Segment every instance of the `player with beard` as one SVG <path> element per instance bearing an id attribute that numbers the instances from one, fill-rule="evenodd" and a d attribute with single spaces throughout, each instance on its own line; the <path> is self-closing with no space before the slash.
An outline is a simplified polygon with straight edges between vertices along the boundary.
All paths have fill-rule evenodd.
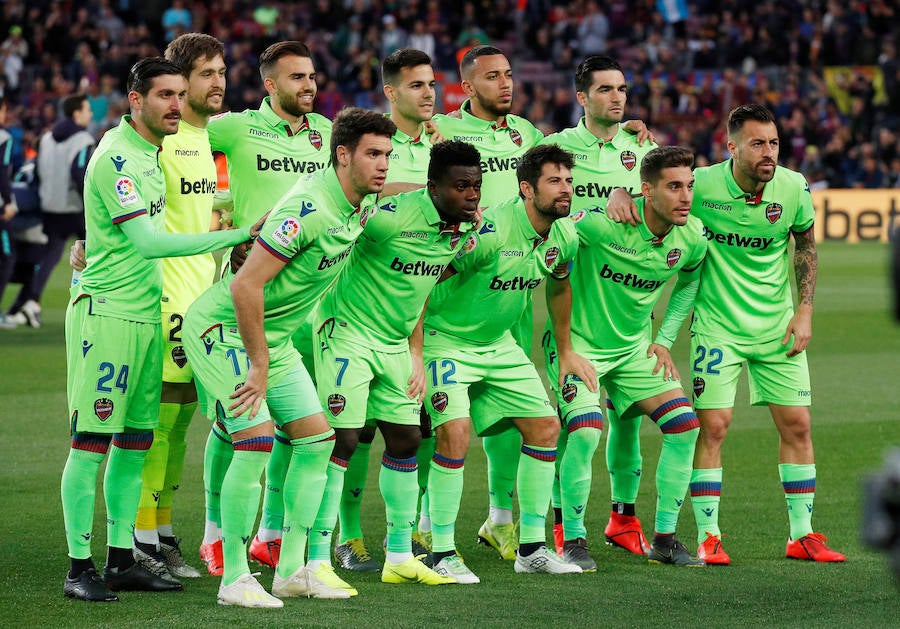
<path id="1" fill-rule="evenodd" d="M 527 120 L 511 113 L 514 85 L 513 73 L 509 60 L 500 50 L 492 46 L 476 46 L 465 53 L 460 64 L 461 85 L 467 97 L 455 115 L 435 115 L 434 122 L 442 135 L 448 139 L 472 143 L 480 151 L 483 180 L 481 205 L 489 209 L 518 195 L 517 167 L 521 156 L 543 139 L 543 134 Z M 517 538 L 512 516 L 513 498 L 521 445 L 521 434 L 512 427 L 504 431 L 484 438 L 483 445 L 487 458 L 490 513 L 478 533 L 480 541 L 495 548 L 504 559 L 514 560 L 516 556 Z M 513 337 L 529 356 L 532 342 L 532 323 L 530 301 L 521 320 L 514 325 Z"/>
<path id="2" fill-rule="evenodd" d="M 185 562 L 172 526 L 173 493 L 180 484 L 186 448 L 186 433 L 198 403 L 192 368 L 187 362 L 181 340 L 181 330 L 185 312 L 196 297 L 212 284 L 215 274 L 215 262 L 211 254 L 163 259 L 163 385 L 159 413 L 159 425 L 154 431 L 154 441 L 146 457 L 142 477 L 142 488 L 134 535 L 134 554 L 139 563 L 165 577 L 199 577 L 200 573 Z M 179 66 L 188 82 L 187 96 L 177 133 L 164 139 L 159 157 L 166 180 L 166 230 L 175 233 L 199 233 L 209 230 L 213 216 L 212 208 L 217 176 L 206 128 L 210 116 L 221 109 L 226 81 L 223 43 L 208 35 L 192 33 L 180 36 L 171 42 L 165 52 L 166 58 Z M 220 226 L 214 221 L 212 229 Z"/>
<path id="3" fill-rule="evenodd" d="M 433 529 L 433 555 L 435 571 L 467 584 L 481 582 L 457 553 L 454 534 L 463 488 L 464 464 L 469 445 L 470 425 L 481 435 L 505 429 L 510 423 L 522 436 L 518 479 L 520 515 L 519 546 L 515 572 L 576 573 L 582 569 L 563 560 L 546 547 L 545 518 L 552 487 L 559 424 L 533 363 L 511 336 L 510 327 L 521 318 L 533 292 L 548 275 L 563 278 L 579 245 L 574 225 L 567 217 L 570 211 L 572 155 L 555 145 L 533 147 L 524 154 L 517 169 L 521 195 L 488 210 L 477 235 L 471 236 L 432 294 L 425 319 L 426 404 L 439 441 L 432 459 L 429 491 Z"/>
<path id="4" fill-rule="evenodd" d="M 778 165 L 779 137 L 773 113 L 760 104 L 747 104 L 730 111 L 727 124 L 729 160 L 713 166 L 697 169 L 693 212 L 703 221 L 709 252 L 694 303 L 691 343 L 694 403 L 701 423 L 690 488 L 699 541 L 698 554 L 709 564 L 727 565 L 731 559 L 722 546 L 719 524 L 719 508 L 723 475 L 721 449 L 732 419 L 738 378 L 745 362 L 748 368 L 751 404 L 768 406 L 779 435 L 779 473 L 787 505 L 790 531 L 785 553 L 787 558 L 825 562 L 843 562 L 846 556 L 829 548 L 825 536 L 811 529 L 816 473 L 811 435 L 810 380 L 805 350 L 811 337 L 813 301 L 817 272 L 817 254 L 814 236 L 814 210 L 808 185 L 802 175 Z M 691 304 L 668 312 L 657 337 L 670 347 Z M 794 238 L 793 263 L 799 302 L 795 311 L 788 274 L 789 239 Z M 615 217 L 635 223 L 640 221 L 634 214 Z"/>
<path id="5" fill-rule="evenodd" d="M 317 89 L 311 52 L 305 44 L 297 41 L 283 41 L 269 46 L 260 56 L 260 72 L 267 95 L 258 109 L 227 113 L 211 118 L 208 128 L 212 149 L 224 153 L 228 162 L 229 185 L 233 202 L 233 224 L 240 226 L 257 219 L 274 206 L 300 176 L 326 168 L 332 125 L 328 119 L 312 111 Z M 284 511 L 282 487 L 290 456 L 289 437 L 276 429 L 276 442 L 267 470 L 267 482 L 260 529 L 250 546 L 251 556 L 259 562 L 274 568 L 278 560 Z M 207 518 L 200 554 L 211 574 L 221 575 L 222 560 L 220 538 L 219 490 L 231 456 L 230 438 L 214 423 L 207 442 L 204 479 L 207 498 Z"/>
<path id="6" fill-rule="evenodd" d="M 135 562 L 132 549 L 134 521 L 138 506 L 144 460 L 159 421 L 162 380 L 163 337 L 160 323 L 163 276 L 159 258 L 201 254 L 241 242 L 260 232 L 247 228 L 198 234 L 176 234 L 165 232 L 165 180 L 158 158 L 163 139 L 178 132 L 187 85 L 180 67 L 160 57 L 139 60 L 131 69 L 128 80 L 130 113 L 101 140 L 88 165 L 85 187 L 87 264 L 77 284 L 73 284 L 66 319 L 67 386 L 71 427 L 71 446 L 62 478 L 61 493 L 71 567 L 64 584 L 64 596 L 91 601 L 117 601 L 111 590 L 181 590 L 181 584 L 162 578 Z M 109 457 L 104 483 L 107 512 L 107 561 L 102 581 L 92 564 L 90 542 L 98 471 L 108 451 Z"/>
<path id="7" fill-rule="evenodd" d="M 640 164 L 644 156 L 657 145 L 645 140 L 646 134 L 635 135 L 623 125 L 628 86 L 621 66 L 608 56 L 589 56 L 575 70 L 576 97 L 585 114 L 576 126 L 548 136 L 544 141 L 557 143 L 575 155 L 572 211 L 605 206 L 610 193 L 619 185 L 633 194 L 641 187 Z M 582 418 L 568 423 L 560 436 L 553 501 L 554 515 L 554 538 L 557 552 L 562 554 L 568 544 L 570 553 L 586 555 L 586 549 L 579 548 L 577 540 L 588 538 L 584 522 L 592 478 L 592 460 L 601 438 L 602 418 L 587 421 Z M 634 511 L 641 476 L 633 471 L 641 466 L 640 450 L 632 457 L 633 449 L 629 438 L 627 447 L 621 448 L 612 434 L 607 439 L 607 459 L 613 504 L 610 518 L 605 530 L 607 543 L 644 555 L 650 548 Z"/>

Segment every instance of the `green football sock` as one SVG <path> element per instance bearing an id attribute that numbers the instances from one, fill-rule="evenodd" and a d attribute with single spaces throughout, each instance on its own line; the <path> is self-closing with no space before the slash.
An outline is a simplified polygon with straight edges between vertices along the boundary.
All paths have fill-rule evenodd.
<path id="1" fill-rule="evenodd" d="M 511 427 L 498 434 L 484 437 L 482 441 L 484 450 L 487 460 L 487 471 L 490 506 L 501 509 L 512 510 L 513 504 L 513 498 L 522 442 L 519 431 Z"/>
<path id="2" fill-rule="evenodd" d="M 690 482 L 690 491 L 692 506 L 697 526 L 698 544 L 702 544 L 706 539 L 708 535 L 721 536 L 718 519 L 723 473 L 722 468 L 693 469 Z"/>
<path id="3" fill-rule="evenodd" d="M 195 412 L 198 406 L 197 402 L 180 405 L 178 416 L 169 437 L 169 452 L 164 483 L 160 496 L 158 510 L 163 511 L 171 509 L 174 498 L 174 493 L 181 483 L 187 446 L 187 432 Z M 167 518 L 163 513 L 158 513 L 157 518 L 158 525 L 171 524 L 171 517 Z"/>
<path id="4" fill-rule="evenodd" d="M 339 513 L 340 530 L 339 541 L 343 543 L 350 539 L 362 537 L 360 517 L 361 503 L 367 480 L 371 443 L 358 442 L 356 449 L 350 459 L 344 476 L 343 487 L 340 500 Z"/>
<path id="5" fill-rule="evenodd" d="M 276 571 L 279 576 L 286 578 L 303 565 L 307 540 L 320 506 L 326 482 L 326 471 L 335 441 L 334 431 L 330 429 L 325 433 L 291 441 L 292 456 L 285 479 L 284 490 L 285 514 L 280 558 Z"/>
<path id="6" fill-rule="evenodd" d="M 465 459 L 452 459 L 435 452 L 430 463 L 432 469 L 428 489 L 432 527 L 432 552 L 446 552 L 455 550 L 455 525 L 463 492 L 464 464 Z"/>
<path id="7" fill-rule="evenodd" d="M 253 525 L 256 518 L 261 490 L 260 477 L 266 465 L 272 446 L 273 437 L 257 437 L 235 442 L 233 457 L 223 480 L 221 506 L 223 555 L 224 559 L 223 584 L 228 586 L 239 578 L 242 574 L 250 572 L 247 560 L 247 545 L 251 539 Z"/>
<path id="8" fill-rule="evenodd" d="M 699 421 L 688 400 L 682 396 L 666 402 L 650 413 L 650 417 L 663 433 L 663 441 L 657 468 L 656 480 L 657 490 L 657 503 L 655 532 L 661 534 L 675 534 L 679 513 L 687 492 L 690 481 L 695 447 L 700 425 Z"/>
<path id="9" fill-rule="evenodd" d="M 73 436 L 72 445 L 63 472 L 61 482 L 61 494 L 65 528 L 69 556 L 74 559 L 87 559 L 91 557 L 91 542 L 97 478 L 101 464 L 108 450 L 110 439 L 109 435 L 97 435 L 85 433 L 77 433 Z"/>
<path id="10" fill-rule="evenodd" d="M 584 520 L 592 482 L 592 459 L 602 436 L 602 416 L 599 410 L 584 409 L 567 417 L 567 441 L 565 454 L 560 464 L 560 483 L 563 529 L 565 540 L 573 540 L 587 535 Z"/>
<path id="11" fill-rule="evenodd" d="M 230 437 L 221 425 L 216 422 L 212 427 L 208 436 L 204 453 L 204 481 L 206 516 L 206 521 L 215 522 L 221 529 L 221 491 L 224 478 L 233 456 L 233 447 Z M 204 540 L 210 542 L 216 540 Z"/>
<path id="12" fill-rule="evenodd" d="M 140 499 L 142 471 L 146 454 L 152 443 L 153 437 L 152 431 L 118 433 L 113 436 L 111 449 L 104 479 L 104 490 L 107 512 L 107 543 L 109 547 L 124 548 L 131 548 L 133 543 L 133 532 L 138 505 Z"/>
<path id="13" fill-rule="evenodd" d="M 291 441 L 287 434 L 276 428 L 272 452 L 266 467 L 266 480 L 261 518 L 259 528 L 277 532 L 282 529 L 285 511 L 283 491 L 288 467 L 292 459 Z"/>
<path id="14" fill-rule="evenodd" d="M 639 432 L 641 416 L 634 416 L 625 420 L 621 419 L 616 409 L 607 400 L 607 409 L 608 429 L 606 449 L 607 468 L 610 478 L 612 501 L 633 504 L 637 502 L 642 472 L 642 456 L 640 450 Z"/>
<path id="15" fill-rule="evenodd" d="M 142 472 L 142 483 L 138 510 L 135 525 L 136 531 L 157 531 L 157 511 L 163 490 L 170 447 L 170 433 L 177 419 L 180 408 L 179 404 L 161 403 L 159 409 L 159 425 L 153 430 L 154 436 L 153 443 L 146 455 Z"/>
<path id="16" fill-rule="evenodd" d="M 415 518 L 418 490 L 416 470 L 417 464 L 415 456 L 403 459 L 392 457 L 385 452 L 382 457 L 382 463 L 379 476 L 379 486 L 385 503 L 387 534 L 387 553 L 411 554 L 411 536 Z"/>
<path id="17" fill-rule="evenodd" d="M 787 503 L 790 528 L 790 538 L 795 540 L 814 531 L 811 524 L 815 492 L 816 469 L 814 464 L 779 464 L 779 472 Z"/>
<path id="18" fill-rule="evenodd" d="M 564 428 L 560 430 L 557 445 L 557 456 L 555 464 L 555 472 L 552 490 L 552 505 L 554 509 L 562 509 L 562 499 L 560 481 L 560 467 L 563 460 L 568 439 L 568 431 Z"/>
<path id="19" fill-rule="evenodd" d="M 429 511 L 427 491 L 430 473 L 430 462 L 435 452 L 436 440 L 433 435 L 429 437 L 423 437 L 419 448 L 416 455 L 417 461 L 422 462 L 418 467 L 417 477 L 419 492 L 419 504 L 417 508 L 417 514 L 420 520 L 422 515 L 429 518 Z"/>
<path id="20" fill-rule="evenodd" d="M 308 559 L 322 561 L 330 564 L 332 552 L 332 538 L 337 518 L 340 499 L 344 483 L 344 479 L 348 462 L 332 455 L 328 464 L 326 472 L 326 482 L 320 506 L 314 522 L 309 544 Z"/>
<path id="21" fill-rule="evenodd" d="M 546 515 L 552 491 L 552 486 L 555 467 L 556 447 L 547 448 L 523 444 L 520 449 L 520 459 L 517 479 L 519 491 L 518 497 L 520 514 L 519 543 L 523 544 L 546 541 Z"/>

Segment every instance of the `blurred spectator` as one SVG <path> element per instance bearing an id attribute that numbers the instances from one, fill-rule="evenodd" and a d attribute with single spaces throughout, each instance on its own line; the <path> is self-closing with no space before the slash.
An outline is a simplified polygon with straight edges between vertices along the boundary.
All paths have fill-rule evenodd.
<path id="1" fill-rule="evenodd" d="M 163 12 L 161 19 L 161 24 L 165 31 L 166 42 L 172 41 L 176 37 L 185 32 L 189 32 L 192 27 L 192 20 L 191 11 L 186 8 L 183 0 L 173 0 L 172 5 Z"/>

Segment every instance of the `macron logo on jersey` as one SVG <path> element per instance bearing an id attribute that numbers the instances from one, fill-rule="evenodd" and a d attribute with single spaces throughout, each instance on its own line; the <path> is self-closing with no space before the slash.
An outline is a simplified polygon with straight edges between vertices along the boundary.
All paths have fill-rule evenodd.
<path id="1" fill-rule="evenodd" d="M 762 251 L 766 250 L 773 242 L 775 238 L 769 238 L 750 236 L 745 236 L 735 233 L 717 233 L 704 226 L 703 234 L 709 241 L 713 241 L 730 246 L 761 250 Z"/>
<path id="2" fill-rule="evenodd" d="M 275 172 L 312 173 L 317 170 L 325 168 L 326 163 L 312 161 L 300 160 L 296 160 L 292 157 L 287 156 L 267 158 L 257 153 L 257 168 L 259 172 L 271 171 Z"/>
<path id="3" fill-rule="evenodd" d="M 600 277 L 604 279 L 608 279 L 615 283 L 636 288 L 645 290 L 648 292 L 653 292 L 665 283 L 664 280 L 659 280 L 645 279 L 631 273 L 624 274 L 620 272 L 615 272 L 605 263 L 600 272 Z"/>
<path id="4" fill-rule="evenodd" d="M 445 267 L 444 265 L 436 264 L 432 265 L 420 260 L 413 263 L 403 263 L 396 255 L 390 265 L 391 270 L 400 272 L 405 275 L 422 276 L 428 276 L 439 277 L 442 273 Z"/>
<path id="5" fill-rule="evenodd" d="M 197 181 L 190 181 L 182 177 L 180 180 L 180 191 L 182 195 L 195 194 L 200 194 L 204 195 L 215 194 L 217 183 L 215 179 L 204 179 Z"/>

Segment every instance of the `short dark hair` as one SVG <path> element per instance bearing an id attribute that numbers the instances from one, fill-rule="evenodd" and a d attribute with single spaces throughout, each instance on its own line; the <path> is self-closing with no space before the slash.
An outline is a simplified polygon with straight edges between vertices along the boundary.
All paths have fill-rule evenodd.
<path id="1" fill-rule="evenodd" d="M 176 65 L 162 57 L 147 57 L 136 62 L 129 71 L 127 86 L 128 91 L 135 91 L 144 96 L 148 94 L 152 84 L 152 80 L 158 76 L 165 75 L 182 75 L 181 69 Z"/>
<path id="2" fill-rule="evenodd" d="M 86 95 L 82 93 L 74 94 L 67 97 L 62 101 L 62 108 L 64 116 L 68 118 L 72 118 L 76 112 L 80 110 L 87 99 Z"/>
<path id="3" fill-rule="evenodd" d="M 387 117 L 382 114 L 373 111 L 355 107 L 348 107 L 341 110 L 335 117 L 333 122 L 330 149 L 332 166 L 336 168 L 338 163 L 337 158 L 337 146 L 344 146 L 352 152 L 356 149 L 363 135 L 368 134 L 383 136 L 390 139 L 396 131 L 396 125 Z"/>
<path id="4" fill-rule="evenodd" d="M 548 163 L 566 167 L 570 170 L 574 168 L 574 157 L 572 153 L 563 149 L 555 143 L 537 145 L 528 150 L 520 159 L 516 171 L 518 182 L 526 182 L 536 189 L 542 172 L 543 166 Z M 519 196 L 525 198 L 520 189 Z"/>
<path id="5" fill-rule="evenodd" d="M 460 63 L 460 76 L 463 77 L 470 71 L 475 64 L 477 58 L 482 56 L 501 55 L 505 54 L 501 50 L 493 46 L 485 45 L 480 45 L 469 49 L 463 56 Z"/>
<path id="6" fill-rule="evenodd" d="M 399 77 L 403 68 L 411 68 L 422 65 L 432 65 L 432 58 L 426 53 L 420 50 L 407 48 L 394 51 L 385 58 L 382 63 L 382 81 L 384 85 L 393 84 Z"/>
<path id="7" fill-rule="evenodd" d="M 641 181 L 655 184 L 659 179 L 663 169 L 677 167 L 685 167 L 692 168 L 694 163 L 694 154 L 692 150 L 683 146 L 662 146 L 653 149 L 646 154 L 641 162 L 640 173 Z"/>
<path id="8" fill-rule="evenodd" d="M 616 70 L 624 73 L 620 64 L 609 56 L 601 55 L 591 55 L 584 59 L 577 67 L 575 73 L 575 88 L 577 92 L 585 93 L 589 90 L 592 83 L 592 76 L 594 71 L 601 71 Z"/>
<path id="9" fill-rule="evenodd" d="M 427 176 L 429 181 L 440 182 L 448 173 L 453 166 L 476 167 L 480 169 L 481 157 L 477 148 L 471 144 L 462 141 L 450 140 L 433 145 L 430 152 L 430 159 Z"/>
<path id="10" fill-rule="evenodd" d="M 224 44 L 214 37 L 201 33 L 186 33 L 177 37 L 169 43 L 164 53 L 165 58 L 180 67 L 184 77 L 188 79 L 196 62 L 200 60 L 211 60 L 218 56 L 224 57 Z"/>
<path id="11" fill-rule="evenodd" d="M 727 132 L 729 137 L 741 131 L 745 122 L 749 120 L 766 123 L 768 122 L 775 123 L 775 118 L 773 113 L 766 107 L 760 104 L 754 103 L 737 106 L 729 114 L 727 124 Z"/>
<path id="12" fill-rule="evenodd" d="M 273 44 L 266 48 L 260 56 L 259 61 L 259 69 L 262 80 L 270 77 L 275 65 L 280 58 L 288 56 L 295 56 L 308 58 L 312 58 L 312 53 L 307 45 L 298 41 L 282 41 Z"/>

